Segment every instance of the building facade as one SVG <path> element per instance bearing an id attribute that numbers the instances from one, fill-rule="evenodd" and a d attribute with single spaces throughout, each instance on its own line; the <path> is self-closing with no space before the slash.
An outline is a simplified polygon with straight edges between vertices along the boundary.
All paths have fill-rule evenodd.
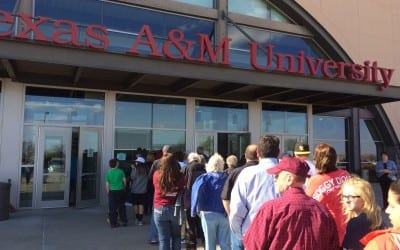
<path id="1" fill-rule="evenodd" d="M 393 104 L 400 99 L 396 65 L 367 53 L 354 56 L 346 48 L 352 46 L 341 39 L 344 34 L 327 28 L 332 20 L 322 14 L 329 8 L 317 1 L 313 4 L 292 1 L 182 0 L 129 0 L 117 1 L 95 0 L 49 0 L 13 1 L 0 1 L 0 56 L 1 98 L 0 181 L 12 180 L 11 201 L 17 208 L 34 208 L 74 206 L 81 207 L 105 203 L 104 176 L 108 169 L 108 160 L 114 157 L 127 162 L 133 160 L 139 152 L 158 151 L 165 144 L 171 144 L 176 151 L 190 152 L 200 145 L 204 147 L 207 154 L 218 152 L 224 156 L 235 154 L 240 157 L 249 143 L 256 143 L 261 134 L 277 135 L 281 140 L 281 154 L 291 154 L 295 143 L 303 140 L 313 147 L 320 142 L 332 144 L 338 152 L 338 166 L 361 175 L 363 169 L 371 169 L 381 151 L 388 151 L 395 160 L 400 156 L 397 129 L 390 117 Z"/>

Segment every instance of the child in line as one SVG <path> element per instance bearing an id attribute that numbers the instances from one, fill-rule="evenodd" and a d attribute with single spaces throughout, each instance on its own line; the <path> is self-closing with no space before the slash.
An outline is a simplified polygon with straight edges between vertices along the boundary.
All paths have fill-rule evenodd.
<path id="1" fill-rule="evenodd" d="M 108 217 L 111 228 L 119 227 L 119 224 L 117 220 L 119 216 L 123 226 L 127 226 L 127 220 L 125 204 L 125 192 L 126 180 L 124 172 L 118 167 L 119 163 L 117 159 L 111 159 L 109 162 L 110 169 L 106 176 L 106 189 L 108 194 L 109 208 L 109 217 Z"/>

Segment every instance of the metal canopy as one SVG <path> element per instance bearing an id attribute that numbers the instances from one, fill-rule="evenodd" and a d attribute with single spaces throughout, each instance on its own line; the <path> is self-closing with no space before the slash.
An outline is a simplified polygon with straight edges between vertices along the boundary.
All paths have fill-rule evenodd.
<path id="1" fill-rule="evenodd" d="M 0 77 L 8 77 L 14 81 L 47 85 L 121 91 L 126 92 L 207 98 L 244 101 L 264 100 L 307 104 L 311 104 L 322 112 L 353 107 L 360 107 L 396 101 L 400 100 L 400 87 L 391 86 L 383 91 L 379 91 L 376 84 L 314 78 L 225 67 L 217 65 L 201 64 L 144 57 L 95 51 L 13 40 L 0 40 Z"/>

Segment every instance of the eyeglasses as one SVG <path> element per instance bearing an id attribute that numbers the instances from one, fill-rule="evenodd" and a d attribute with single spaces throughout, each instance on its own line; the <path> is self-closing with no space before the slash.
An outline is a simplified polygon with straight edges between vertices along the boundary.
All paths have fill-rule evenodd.
<path id="1" fill-rule="evenodd" d="M 359 195 L 342 195 L 342 199 L 348 199 L 353 200 L 357 198 L 361 198 L 360 197 Z"/>

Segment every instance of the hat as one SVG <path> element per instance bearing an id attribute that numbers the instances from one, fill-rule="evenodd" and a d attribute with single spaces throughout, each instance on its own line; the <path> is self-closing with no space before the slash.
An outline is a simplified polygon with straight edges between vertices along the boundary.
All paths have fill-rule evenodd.
<path id="1" fill-rule="evenodd" d="M 136 157 L 138 158 L 134 161 L 136 162 L 145 163 L 145 159 L 142 157 Z"/>
<path id="2" fill-rule="evenodd" d="M 301 142 L 297 142 L 295 145 L 294 149 L 294 153 L 298 155 L 305 154 L 310 154 L 310 152 L 309 145 L 305 143 Z"/>
<path id="3" fill-rule="evenodd" d="M 310 168 L 306 162 L 298 158 L 294 157 L 285 157 L 275 166 L 267 170 L 267 173 L 272 174 L 276 174 L 282 171 L 286 171 L 299 176 L 304 177 L 308 177 L 308 172 Z"/>

